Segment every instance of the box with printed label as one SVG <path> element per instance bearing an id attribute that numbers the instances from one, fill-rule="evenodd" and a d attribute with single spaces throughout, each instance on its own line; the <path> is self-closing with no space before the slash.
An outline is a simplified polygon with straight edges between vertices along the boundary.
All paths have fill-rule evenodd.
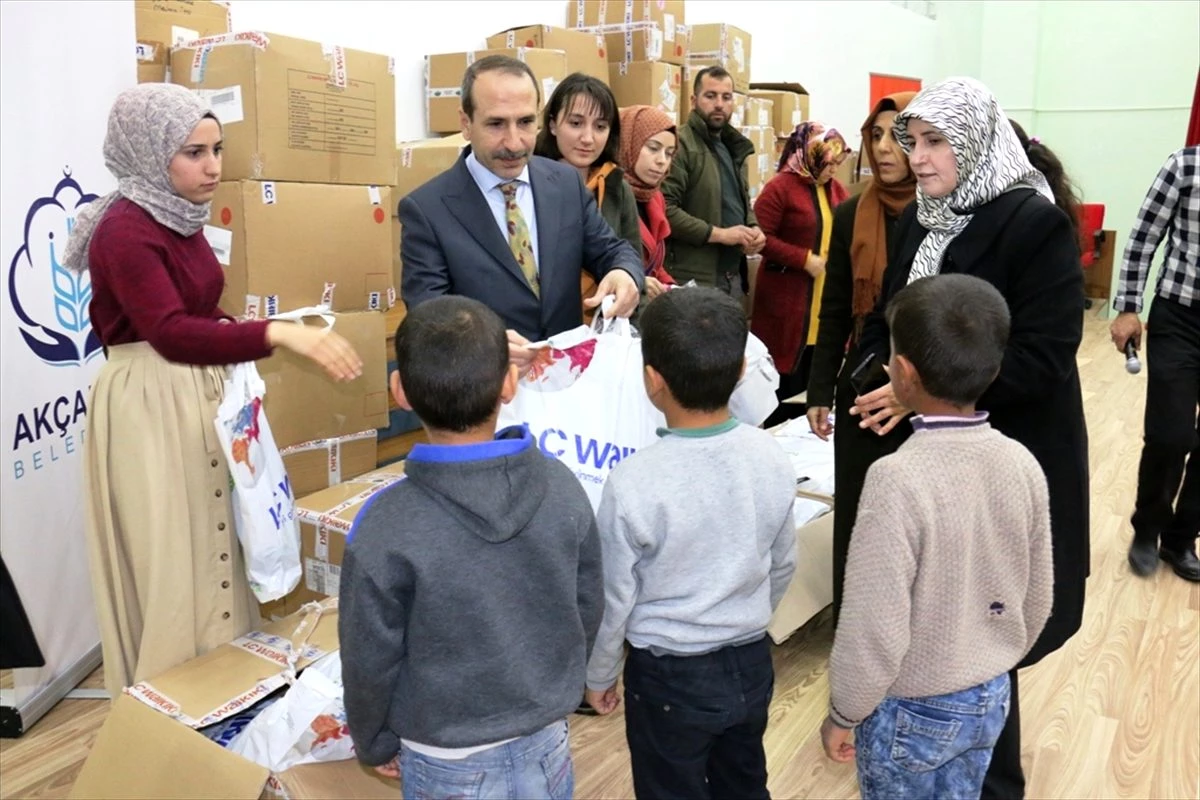
<path id="1" fill-rule="evenodd" d="M 747 175 L 747 183 L 751 202 L 755 201 L 765 185 L 774 175 L 774 163 L 768 153 L 760 153 L 749 156 L 746 161 Z"/>
<path id="2" fill-rule="evenodd" d="M 567 55 L 567 74 L 580 72 L 608 83 L 608 56 L 606 39 L 600 34 L 545 25 L 535 25 L 514 28 L 501 32 L 487 38 L 486 43 L 488 48 L 511 49 L 520 47 L 556 50 L 561 50 Z"/>
<path id="3" fill-rule="evenodd" d="M 659 24 L 668 34 L 685 22 L 685 0 L 590 0 L 569 0 L 567 7 L 569 27 L 576 28 L 604 25 L 617 25 L 642 22 L 653 22 Z"/>
<path id="4" fill-rule="evenodd" d="M 201 93 L 224 126 L 223 179 L 257 179 L 387 186 L 393 180 L 395 149 L 395 82 L 391 57 L 345 48 L 335 43 L 320 43 L 260 32 L 244 32 L 196 40 L 171 51 L 171 80 Z"/>
<path id="5" fill-rule="evenodd" d="M 460 132 L 449 136 L 424 139 L 397 144 L 396 171 L 394 182 L 396 189 L 393 199 L 397 205 L 390 213 L 397 214 L 399 201 L 425 183 L 452 167 L 459 158 L 467 142 Z"/>
<path id="6" fill-rule="evenodd" d="M 743 92 L 748 90 L 750 82 L 751 54 L 751 35 L 738 27 L 722 23 L 691 25 L 691 47 L 690 58 L 700 60 L 715 60 L 733 76 L 736 91 Z"/>
<path id="7" fill-rule="evenodd" d="M 801 84 L 793 82 L 755 82 L 750 85 L 752 96 L 773 101 L 773 126 L 781 136 L 790 134 L 800 124 L 809 119 L 809 95 Z"/>
<path id="8" fill-rule="evenodd" d="M 747 97 L 744 124 L 751 127 L 768 128 L 774 125 L 773 113 L 773 101 L 756 96 L 751 92 Z"/>
<path id="9" fill-rule="evenodd" d="M 465 71 L 472 63 L 489 55 L 505 55 L 522 61 L 530 67 L 539 86 L 540 98 L 539 108 L 544 104 L 557 86 L 569 73 L 566 53 L 560 50 L 519 47 L 508 49 L 492 49 L 445 54 L 427 55 L 425 65 L 427 122 L 429 130 L 434 133 L 451 133 L 463 130 L 459 115 L 461 107 L 461 85 Z"/>
<path id="10" fill-rule="evenodd" d="M 739 128 L 747 126 L 749 124 L 746 120 L 746 112 L 747 96 L 739 92 L 734 92 L 734 106 L 730 118 L 730 124 L 734 127 Z"/>
<path id="11" fill-rule="evenodd" d="M 397 462 L 297 500 L 296 515 L 300 522 L 303 575 L 299 586 L 288 596 L 289 602 L 298 607 L 308 602 L 338 595 L 340 583 L 340 570 L 346 546 L 346 538 L 358 514 L 370 498 L 401 480 L 404 474 L 404 462 Z"/>
<path id="12" fill-rule="evenodd" d="M 281 448 L 280 453 L 295 497 L 302 497 L 336 485 L 375 469 L 377 458 L 377 429 L 367 429 L 356 433 L 324 439 L 312 440 Z"/>
<path id="13" fill-rule="evenodd" d="M 136 46 L 137 70 L 137 83 L 144 83 L 153 82 L 158 83 L 165 82 L 167 77 L 168 52 L 169 48 L 164 44 L 148 41 L 137 41 Z"/>
<path id="14" fill-rule="evenodd" d="M 774 146 L 775 140 L 775 132 L 773 128 L 767 127 L 755 127 L 741 127 L 740 132 L 754 143 L 755 153 L 761 154 L 765 153 L 773 156 L 775 152 Z"/>
<path id="15" fill-rule="evenodd" d="M 610 84 L 618 106 L 649 105 L 659 108 L 679 123 L 682 68 L 662 62 L 635 62 L 610 65 Z"/>
<path id="16" fill-rule="evenodd" d="M 354 380 L 336 383 L 328 378 L 324 370 L 311 360 L 284 348 L 277 348 L 271 356 L 255 363 L 266 386 L 264 408 L 277 444 L 281 451 L 293 446 L 318 440 L 345 437 L 388 426 L 388 406 L 387 367 L 384 337 L 385 318 L 383 312 L 319 313 L 315 311 L 296 323 L 315 327 L 330 327 L 352 346 L 363 362 L 362 374 Z"/>
<path id="17" fill-rule="evenodd" d="M 338 649 L 336 599 L 273 622 L 127 689 L 115 699 L 68 796 L 79 799 L 192 797 L 316 799 L 333 797 L 394 798 L 400 794 L 398 783 L 353 760 L 305 764 L 274 773 L 208 738 L 213 728 L 262 703 L 270 695 L 284 688 L 297 672 Z"/>
<path id="18" fill-rule="evenodd" d="M 226 283 L 220 306 L 229 314 L 256 318 L 323 304 L 336 311 L 381 310 L 394 305 L 398 291 L 393 281 L 391 252 L 392 232 L 388 223 L 393 207 L 389 186 L 378 187 L 262 181 L 221 182 L 213 199 L 210 223 L 203 229 L 220 263 L 224 264 Z"/>
<path id="19" fill-rule="evenodd" d="M 665 31 L 658 22 L 636 22 L 627 25 L 587 27 L 580 30 L 601 34 L 605 38 L 608 61 L 612 63 L 626 63 L 646 61 L 660 61 L 682 66 L 687 62 L 690 46 L 690 35 L 688 27 L 683 25 L 676 26 L 673 41 L 667 41 Z"/>
<path id="20" fill-rule="evenodd" d="M 134 4 L 136 37 L 138 41 L 156 42 L 170 47 L 183 42 L 230 32 L 229 4 L 225 2 L 211 2 L 207 0 L 135 0 Z"/>

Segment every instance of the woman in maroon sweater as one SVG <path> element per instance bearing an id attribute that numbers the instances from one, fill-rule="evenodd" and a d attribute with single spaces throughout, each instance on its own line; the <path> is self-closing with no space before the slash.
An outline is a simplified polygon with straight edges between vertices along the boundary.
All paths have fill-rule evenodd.
<path id="1" fill-rule="evenodd" d="M 810 338 L 810 312 L 820 288 L 832 227 L 832 210 L 848 196 L 844 187 L 832 177 L 837 165 L 847 157 L 845 141 L 835 130 L 826 131 L 820 123 L 810 122 L 799 124 L 787 142 L 779 163 L 778 174 L 767 183 L 753 207 L 766 240 L 762 261 L 758 270 L 750 330 L 766 344 L 780 375 L 779 399 L 783 400 L 803 390 L 806 380 L 801 369 L 801 357 Z M 780 411 L 765 423 L 774 424 Z"/>
<path id="2" fill-rule="evenodd" d="M 124 687 L 157 674 L 246 632 L 259 621 L 232 526 L 228 469 L 213 426 L 223 387 L 223 365 L 260 359 L 280 345 L 315 360 L 334 380 L 349 380 L 361 373 L 361 359 L 340 335 L 290 323 L 270 321 L 237 322 L 218 308 L 225 276 L 202 232 L 221 173 L 221 127 L 197 96 L 180 86 L 144 83 L 119 95 L 111 111 L 104 146 L 105 163 L 118 180 L 118 190 L 80 210 L 64 257 L 68 268 L 91 273 L 91 321 L 109 357 L 94 381 L 89 406 L 90 428 L 85 446 L 88 545 L 107 690 L 115 697 Z"/>

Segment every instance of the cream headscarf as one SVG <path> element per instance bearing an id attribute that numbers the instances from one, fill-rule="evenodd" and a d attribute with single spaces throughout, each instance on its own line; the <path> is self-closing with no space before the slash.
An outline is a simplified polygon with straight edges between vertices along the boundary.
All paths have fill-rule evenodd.
<path id="1" fill-rule="evenodd" d="M 1033 188 L 1053 202 L 1053 193 L 1044 176 L 1033 167 L 994 95 L 982 84 L 970 78 L 950 78 L 921 91 L 894 120 L 894 135 L 906 153 L 911 155 L 913 142 L 908 132 L 908 121 L 919 119 L 936 128 L 945 136 L 955 155 L 958 174 L 957 187 L 943 198 L 930 198 L 917 186 L 918 222 L 930 231 L 917 250 L 908 282 L 939 273 L 945 251 L 952 240 L 967 227 L 977 209 L 1008 191 L 1019 188 Z"/>
<path id="2" fill-rule="evenodd" d="M 78 214 L 63 258 L 67 268 L 82 272 L 88 269 L 87 250 L 93 233 L 106 212 L 118 198 L 125 197 L 143 208 L 159 223 L 186 237 L 200 231 L 209 219 L 211 203 L 195 204 L 177 194 L 171 182 L 168 169 L 172 159 L 204 117 L 213 115 L 195 93 L 178 85 L 146 82 L 119 94 L 110 112 L 103 150 L 106 166 L 118 181 L 118 189 L 87 205 Z"/>

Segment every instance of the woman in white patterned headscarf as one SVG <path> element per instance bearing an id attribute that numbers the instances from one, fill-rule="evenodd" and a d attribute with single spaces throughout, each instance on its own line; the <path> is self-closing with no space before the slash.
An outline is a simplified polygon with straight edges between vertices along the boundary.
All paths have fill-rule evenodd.
<path id="1" fill-rule="evenodd" d="M 91 274 L 91 326 L 109 357 L 92 384 L 85 454 L 87 509 L 86 530 L 97 619 L 101 635 L 106 687 L 114 697 L 126 686 L 155 675 L 246 632 L 259 618 L 242 565 L 231 514 L 228 468 L 215 436 L 214 420 L 223 389 L 223 365 L 263 358 L 279 345 L 312 359 L 335 380 L 351 379 L 361 372 L 361 359 L 339 334 L 279 321 L 238 322 L 219 309 L 225 275 L 203 233 L 221 174 L 222 128 L 195 94 L 175 84 L 143 84 L 119 94 L 111 111 L 104 146 L 105 163 L 117 180 L 117 190 L 80 210 L 63 259 L 70 268 Z"/>
<path id="2" fill-rule="evenodd" d="M 907 154 L 918 182 L 916 202 L 900 217 L 879 303 L 865 323 L 859 352 L 889 362 L 889 332 L 883 311 L 891 297 L 910 282 L 939 273 L 967 273 L 991 282 L 1005 296 L 1011 315 L 1011 331 L 1000 373 L 977 405 L 994 428 L 1025 445 L 1041 464 L 1049 485 L 1054 565 L 1054 607 L 1049 622 L 1021 666 L 1031 665 L 1063 645 L 1080 627 L 1089 557 L 1087 434 L 1075 355 L 1081 340 L 1084 305 L 1083 276 L 1073 221 L 1057 206 L 1044 176 L 1033 167 L 996 98 L 979 81 L 954 77 L 925 89 L 895 119 L 895 136 Z M 1016 668 L 1011 673 L 1011 712 L 995 749 L 984 786 L 983 797 L 1023 797 L 1024 779 L 1020 761 L 1020 728 Z M 910 425 L 899 425 L 909 415 L 887 385 L 856 398 L 851 421 L 885 436 L 893 450 L 911 433 Z"/>

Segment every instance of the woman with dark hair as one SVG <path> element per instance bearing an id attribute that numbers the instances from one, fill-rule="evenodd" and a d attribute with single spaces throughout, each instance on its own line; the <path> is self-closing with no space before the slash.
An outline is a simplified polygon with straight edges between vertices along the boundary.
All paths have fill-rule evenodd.
<path id="1" fill-rule="evenodd" d="M 777 174 L 766 184 L 753 207 L 766 241 L 757 275 L 751 329 L 766 345 L 780 375 L 779 399 L 783 400 L 803 390 L 805 379 L 800 361 L 806 346 L 815 341 L 816 325 L 810 323 L 818 311 L 833 223 L 833 211 L 847 196 L 846 188 L 832 176 L 838 165 L 847 157 L 845 139 L 834 129 L 826 130 L 820 122 L 805 122 L 796 127 L 782 152 Z M 765 423 L 768 427 L 786 418 L 789 409 L 783 404 Z"/>
<path id="2" fill-rule="evenodd" d="M 534 154 L 569 164 L 579 171 L 581 179 L 594 196 L 602 216 L 619 236 L 629 242 L 638 253 L 642 250 L 636 201 L 619 165 L 620 139 L 620 118 L 616 101 L 610 88 L 599 79 L 580 73 L 573 73 L 565 78 L 555 89 L 544 108 L 542 126 L 536 141 Z"/>
<path id="3" fill-rule="evenodd" d="M 974 275 L 993 284 L 1005 297 L 1011 316 L 1011 329 L 998 375 L 976 405 L 990 426 L 1025 446 L 1038 461 L 1048 484 L 1054 573 L 1053 612 L 1032 649 L 1010 673 L 1011 708 L 984 780 L 983 798 L 1023 798 L 1025 782 L 1021 758 L 1017 667 L 1031 666 L 1061 647 L 1081 627 L 1086 580 L 1090 570 L 1088 440 L 1076 355 L 1082 336 L 1084 303 L 1083 274 L 1072 220 L 1057 206 L 1048 179 L 1032 165 L 992 92 L 972 78 L 951 78 L 921 91 L 895 119 L 895 136 L 907 154 L 917 182 L 916 201 L 899 218 L 879 303 L 865 321 L 859 349 L 886 364 L 890 356 L 890 332 L 883 312 L 888 302 L 905 286 L 926 276 L 947 273 Z M 911 412 L 898 403 L 889 383 L 858 396 L 851 411 L 868 428 L 899 443 L 911 433 L 911 425 L 897 427 Z"/>
<path id="4" fill-rule="evenodd" d="M 1080 202 L 1074 185 L 1065 172 L 1064 166 L 1056 154 L 1037 137 L 1029 137 L 1021 125 L 1014 120 L 1008 119 L 1020 143 L 1032 165 L 1044 175 L 1052 191 L 1055 204 L 1067 214 L 1074 226 L 1078 228 L 1080 220 Z"/>
<path id="5" fill-rule="evenodd" d="M 862 151 L 870 162 L 871 180 L 862 193 L 840 205 L 833 214 L 832 233 L 819 316 L 820 323 L 807 386 L 807 415 L 812 432 L 826 441 L 833 432 L 830 414 L 836 400 L 837 433 L 834 437 L 835 483 L 837 498 L 833 513 L 833 610 L 835 626 L 841 606 L 843 581 L 851 534 L 866 473 L 872 462 L 890 452 L 890 440 L 858 427 L 849 411 L 856 396 L 848 378 L 859 362 L 859 338 L 864 318 L 874 307 L 880 293 L 889 250 L 900 214 L 915 199 L 916 183 L 905 154 L 893 134 L 893 122 L 898 112 L 903 111 L 916 93 L 904 92 L 881 98 L 862 126 Z"/>

